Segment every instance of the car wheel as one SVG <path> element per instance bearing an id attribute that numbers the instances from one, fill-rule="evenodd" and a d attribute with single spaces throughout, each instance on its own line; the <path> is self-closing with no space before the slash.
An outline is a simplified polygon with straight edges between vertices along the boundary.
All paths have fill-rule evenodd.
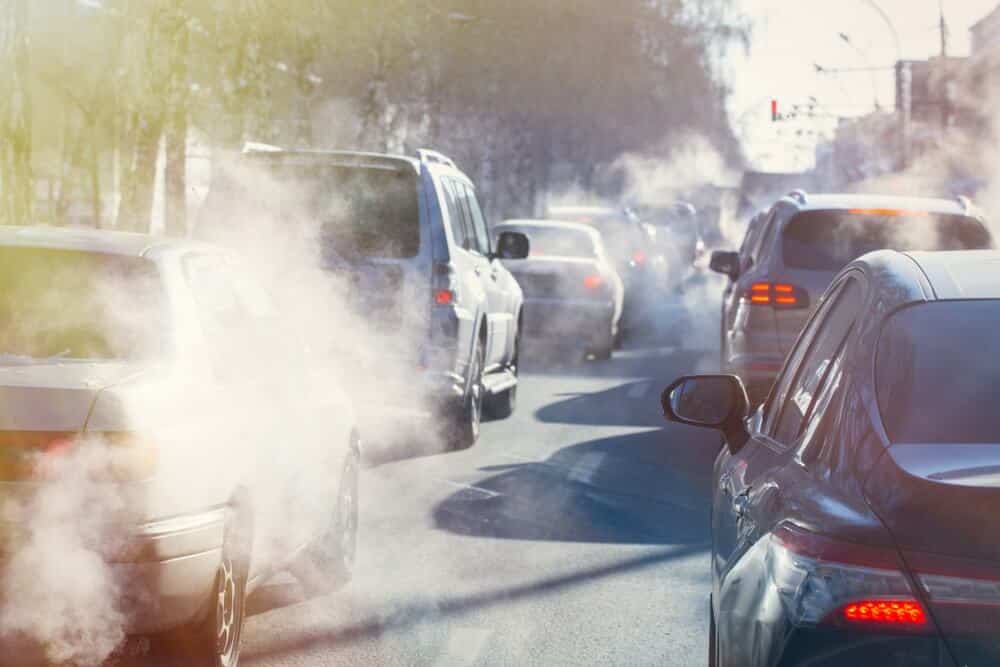
<path id="1" fill-rule="evenodd" d="M 361 459 L 359 450 L 352 444 L 341 475 L 335 510 L 331 515 L 327 526 L 314 545 L 305 552 L 292 569 L 293 573 L 307 591 L 314 594 L 327 594 L 346 586 L 353 577 L 357 546 L 358 524 L 358 496 L 360 463 Z"/>
<path id="2" fill-rule="evenodd" d="M 192 661 L 188 663 L 214 667 L 236 667 L 239 661 L 241 638 L 246 612 L 246 592 L 249 569 L 250 540 L 246 527 L 241 520 L 237 511 L 229 510 L 227 518 L 220 561 L 209 600 L 209 608 L 200 621 L 177 632 L 182 649 Z"/>
<path id="3" fill-rule="evenodd" d="M 517 389 L 516 383 L 513 387 L 498 394 L 484 398 L 484 410 L 491 418 L 498 419 L 505 419 L 511 416 L 516 409 Z M 520 334 L 515 339 L 513 358 L 510 365 L 510 369 L 516 379 L 518 375 L 518 370 L 520 343 Z"/>
<path id="4" fill-rule="evenodd" d="M 607 338 L 599 344 L 591 349 L 591 352 L 596 360 L 609 360 L 612 356 L 616 346 L 615 339 L 615 333 L 612 326 L 610 324 L 608 328 Z"/>
<path id="5" fill-rule="evenodd" d="M 484 390 L 482 380 L 485 349 L 478 339 L 473 352 L 469 371 L 470 383 L 467 394 L 448 425 L 447 441 L 450 450 L 462 450 L 470 447 L 478 440 L 482 415 Z"/>

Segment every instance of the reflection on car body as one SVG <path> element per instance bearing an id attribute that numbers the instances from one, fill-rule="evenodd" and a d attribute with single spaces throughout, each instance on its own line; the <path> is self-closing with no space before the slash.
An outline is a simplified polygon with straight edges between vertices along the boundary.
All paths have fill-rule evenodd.
<path id="1" fill-rule="evenodd" d="M 676 421 L 703 426 L 702 411 L 689 415 L 673 396 L 683 390 L 717 401 L 724 416 L 706 425 L 725 430 L 727 443 L 715 461 L 710 658 L 712 665 L 859 664 L 902 665 L 985 665 L 1000 662 L 1000 551 L 996 538 L 1000 500 L 996 471 L 1000 469 L 999 418 L 991 405 L 1000 376 L 1000 351 L 995 333 L 1000 317 L 1000 253 L 988 251 L 902 253 L 884 250 L 865 255 L 845 268 L 833 281 L 797 340 L 767 402 L 746 418 L 744 386 L 736 376 L 695 376 L 678 380 L 663 396 L 665 414 Z"/>

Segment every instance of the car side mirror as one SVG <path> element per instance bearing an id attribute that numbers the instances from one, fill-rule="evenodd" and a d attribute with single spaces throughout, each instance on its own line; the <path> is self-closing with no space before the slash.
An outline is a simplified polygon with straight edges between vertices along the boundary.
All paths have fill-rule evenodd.
<path id="1" fill-rule="evenodd" d="M 515 260 L 524 259 L 529 256 L 530 244 L 528 237 L 524 233 L 509 231 L 502 231 L 497 238 L 497 248 L 496 257 L 500 259 Z"/>
<path id="2" fill-rule="evenodd" d="M 667 420 L 679 423 L 718 430 L 724 434 L 730 450 L 735 453 L 745 445 L 749 437 L 745 421 L 748 415 L 749 403 L 745 388 L 741 380 L 735 375 L 697 375 L 681 377 L 665 389 L 661 396 L 661 407 Z"/>
<path id="3" fill-rule="evenodd" d="M 732 251 L 717 251 L 712 252 L 710 259 L 710 268 L 714 271 L 727 276 L 734 281 L 739 278 L 740 268 L 739 253 Z"/>

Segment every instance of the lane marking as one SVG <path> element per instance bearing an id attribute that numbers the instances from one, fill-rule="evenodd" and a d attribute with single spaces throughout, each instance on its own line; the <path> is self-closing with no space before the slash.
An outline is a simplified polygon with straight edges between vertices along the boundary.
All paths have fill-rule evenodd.
<path id="1" fill-rule="evenodd" d="M 626 396 L 631 399 L 640 399 L 645 397 L 652 383 L 647 381 L 633 383 L 626 392 Z"/>
<path id="2" fill-rule="evenodd" d="M 583 456 L 578 463 L 571 468 L 567 477 L 571 481 L 586 483 L 590 483 L 600 468 L 601 464 L 608 454 L 605 453 L 593 452 Z"/>
<path id="3" fill-rule="evenodd" d="M 436 663 L 440 665 L 471 665 L 478 662 L 487 644 L 494 632 L 490 630 L 478 628 L 457 627 L 449 630 L 448 642 L 444 654 L 439 657 Z"/>

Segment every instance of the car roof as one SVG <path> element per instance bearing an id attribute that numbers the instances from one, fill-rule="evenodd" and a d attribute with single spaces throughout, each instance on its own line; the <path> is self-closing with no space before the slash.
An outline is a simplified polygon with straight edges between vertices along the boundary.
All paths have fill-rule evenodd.
<path id="1" fill-rule="evenodd" d="M 498 223 L 495 227 L 509 226 L 524 227 L 543 227 L 557 229 L 562 229 L 582 232 L 592 236 L 599 236 L 600 233 L 592 226 L 581 223 L 565 221 L 551 220 L 525 219 L 512 219 Z"/>
<path id="2" fill-rule="evenodd" d="M 412 168 L 415 172 L 419 172 L 421 161 L 409 156 L 358 151 L 311 149 L 285 149 L 262 144 L 248 143 L 242 151 L 244 156 L 254 159 L 264 160 L 271 159 L 293 164 L 313 164 L 320 163 L 330 165 L 389 169 L 398 170 Z"/>
<path id="3" fill-rule="evenodd" d="M 177 239 L 167 239 L 145 234 L 87 228 L 73 228 L 42 226 L 0 226 L 0 246 L 38 247 L 141 257 L 153 247 L 168 245 L 200 247 L 199 243 Z"/>
<path id="4" fill-rule="evenodd" d="M 910 252 L 905 254 L 918 264 L 929 281 L 937 299 L 1000 299 L 1000 252 L 993 250 L 968 250 L 966 251 L 938 251 Z"/>
<path id="5" fill-rule="evenodd" d="M 976 213 L 970 209 L 970 205 L 964 200 L 926 197 L 912 197 L 872 194 L 834 193 L 824 194 L 802 193 L 794 193 L 784 196 L 781 201 L 792 204 L 802 211 L 821 210 L 879 209 L 915 210 L 941 214 L 968 215 L 975 217 Z"/>

